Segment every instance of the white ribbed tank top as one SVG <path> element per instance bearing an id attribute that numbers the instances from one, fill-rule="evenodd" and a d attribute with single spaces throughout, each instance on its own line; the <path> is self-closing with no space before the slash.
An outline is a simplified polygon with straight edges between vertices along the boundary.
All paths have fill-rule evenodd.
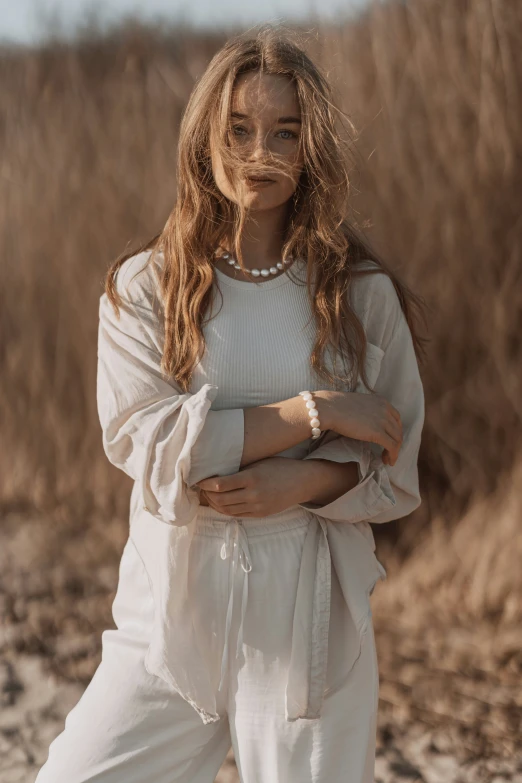
<path id="1" fill-rule="evenodd" d="M 315 338 L 316 329 L 308 297 L 305 261 L 296 260 L 289 266 L 289 271 L 260 283 L 233 279 L 215 267 L 215 285 L 218 289 L 211 314 L 213 318 L 203 325 L 207 351 L 193 373 L 191 392 L 195 393 L 206 383 L 218 385 L 218 393 L 212 405 L 213 410 L 252 407 L 276 402 L 296 396 L 304 389 L 312 391 L 332 387 L 323 379 L 317 377 L 310 366 L 310 356 Z M 312 437 L 279 454 L 300 459 L 307 455 Z"/>

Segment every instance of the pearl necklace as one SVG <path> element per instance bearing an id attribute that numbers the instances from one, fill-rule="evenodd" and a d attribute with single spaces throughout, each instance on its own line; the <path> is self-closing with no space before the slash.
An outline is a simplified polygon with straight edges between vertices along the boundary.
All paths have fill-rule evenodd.
<path id="1" fill-rule="evenodd" d="M 247 272 L 255 277 L 264 276 L 262 277 L 267 277 L 271 275 L 276 275 L 279 271 L 283 270 L 285 265 L 292 263 L 292 259 L 287 259 L 283 262 L 278 262 L 273 266 L 269 268 L 261 268 L 246 269 Z M 231 253 L 224 252 L 221 257 L 237 270 L 243 271 L 240 266 L 234 258 Z"/>

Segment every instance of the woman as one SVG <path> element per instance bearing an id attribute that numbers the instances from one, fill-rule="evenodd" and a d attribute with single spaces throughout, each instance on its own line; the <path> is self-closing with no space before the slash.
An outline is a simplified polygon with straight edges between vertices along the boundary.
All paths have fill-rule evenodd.
<path id="1" fill-rule="evenodd" d="M 102 660 L 85 693 L 67 717 L 64 731 L 53 741 L 36 783 L 212 783 L 232 742 L 241 780 L 247 783 L 373 783 L 379 678 L 369 596 L 386 572 L 377 559 L 370 522 L 382 523 L 411 513 L 420 503 L 417 460 L 425 412 L 411 308 L 417 301 L 351 230 L 345 219 L 348 180 L 328 83 L 301 49 L 267 25 L 255 37 L 238 36 L 218 51 L 192 94 L 182 122 L 179 145 L 177 202 L 162 233 L 144 248 L 118 260 L 110 270 L 100 302 L 97 400 L 107 459 L 133 478 L 129 536 L 122 557 L 113 614 L 117 628 L 104 631 Z M 339 357 L 346 372 L 336 372 Z"/>

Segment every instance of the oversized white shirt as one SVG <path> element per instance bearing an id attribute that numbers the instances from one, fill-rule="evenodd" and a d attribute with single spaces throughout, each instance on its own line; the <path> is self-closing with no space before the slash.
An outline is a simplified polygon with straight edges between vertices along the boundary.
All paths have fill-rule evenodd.
<path id="1" fill-rule="evenodd" d="M 194 630 L 191 607 L 197 599 L 188 589 L 189 550 L 200 504 L 196 482 L 210 475 L 229 475 L 239 471 L 244 441 L 244 408 L 272 403 L 297 395 L 301 391 L 334 388 L 313 373 L 308 361 L 316 333 L 305 282 L 305 264 L 297 260 L 290 268 L 293 277 L 287 274 L 258 283 L 230 279 L 216 268 L 214 285 L 219 288 L 210 318 L 203 327 L 206 344 L 205 354 L 195 368 L 189 392 L 184 392 L 160 370 L 165 325 L 157 277 L 163 258 L 160 254 L 148 264 L 150 250 L 129 258 L 116 275 L 116 287 L 122 299 L 119 319 L 105 293 L 99 299 L 97 401 L 104 449 L 108 459 L 134 479 L 130 508 L 130 532 L 148 574 L 155 607 L 154 630 L 145 660 L 146 670 L 170 683 L 197 711 L 204 723 L 219 720 L 214 692 Z M 314 514 L 302 557 L 316 559 L 314 585 L 302 585 L 296 599 L 296 618 L 313 616 L 313 623 L 294 622 L 290 671 L 286 697 L 286 719 L 319 718 L 325 684 L 331 572 L 334 566 L 360 640 L 371 617 L 370 596 L 378 579 L 386 579 L 386 572 L 375 556 L 375 543 L 370 523 L 383 523 L 411 513 L 420 503 L 417 462 L 424 420 L 424 395 L 411 335 L 391 280 L 383 272 L 354 279 L 349 300 L 363 324 L 368 341 L 366 367 L 370 384 L 400 411 L 403 427 L 403 443 L 394 467 L 382 463 L 382 447 L 326 431 L 316 440 L 308 439 L 276 455 L 300 459 L 326 459 L 340 462 L 357 461 L 360 483 L 327 505 L 299 504 Z M 359 377 L 354 391 L 368 393 Z"/>

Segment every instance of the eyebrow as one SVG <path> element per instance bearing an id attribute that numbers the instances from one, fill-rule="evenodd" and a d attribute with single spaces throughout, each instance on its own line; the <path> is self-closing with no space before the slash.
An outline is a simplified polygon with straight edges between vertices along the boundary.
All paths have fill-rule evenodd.
<path id="1" fill-rule="evenodd" d="M 276 123 L 288 123 L 301 124 L 301 119 L 297 117 L 293 116 L 282 116 L 277 119 Z M 241 119 L 249 119 L 248 115 L 238 112 L 231 112 L 231 117 Z"/>

